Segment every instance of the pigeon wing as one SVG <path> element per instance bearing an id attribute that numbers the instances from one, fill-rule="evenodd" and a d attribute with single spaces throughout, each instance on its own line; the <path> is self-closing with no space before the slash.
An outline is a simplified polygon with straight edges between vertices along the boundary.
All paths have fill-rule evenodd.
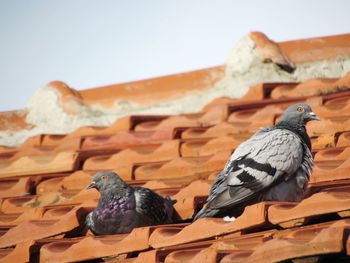
<path id="1" fill-rule="evenodd" d="M 135 188 L 136 207 L 136 211 L 141 215 L 145 222 L 147 222 L 150 224 L 154 224 L 165 223 L 168 217 L 166 208 L 164 202 L 166 201 L 162 197 L 155 193 L 151 190 L 146 188 Z"/>
<path id="2" fill-rule="evenodd" d="M 233 154 L 223 170 L 219 175 L 210 192 L 208 199 L 207 208 L 214 209 L 218 209 L 233 206 L 254 197 L 272 185 L 280 180 L 286 180 L 300 167 L 303 157 L 303 147 L 300 138 L 291 131 L 283 129 L 266 129 L 259 132 L 245 142 L 240 145 Z"/>

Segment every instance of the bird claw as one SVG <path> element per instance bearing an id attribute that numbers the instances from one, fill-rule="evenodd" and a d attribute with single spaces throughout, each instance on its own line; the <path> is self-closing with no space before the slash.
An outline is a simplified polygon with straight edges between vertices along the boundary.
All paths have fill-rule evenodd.
<path id="1" fill-rule="evenodd" d="M 237 218 L 233 217 L 226 216 L 222 219 L 226 222 L 231 222 L 235 221 L 235 219 Z"/>

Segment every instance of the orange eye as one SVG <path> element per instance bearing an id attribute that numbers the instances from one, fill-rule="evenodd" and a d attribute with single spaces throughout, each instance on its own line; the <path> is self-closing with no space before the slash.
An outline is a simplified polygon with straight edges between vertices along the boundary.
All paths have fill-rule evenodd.
<path id="1" fill-rule="evenodd" d="M 300 107 L 297 108 L 297 112 L 303 112 L 304 111 L 303 107 L 298 106 Z"/>
<path id="2" fill-rule="evenodd" d="M 105 181 L 106 179 L 107 181 L 107 176 L 104 175 L 100 178 Z"/>

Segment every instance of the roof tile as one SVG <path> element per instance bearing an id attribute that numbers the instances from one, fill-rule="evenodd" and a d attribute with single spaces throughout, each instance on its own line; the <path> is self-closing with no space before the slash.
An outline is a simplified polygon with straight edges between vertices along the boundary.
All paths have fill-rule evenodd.
<path id="1" fill-rule="evenodd" d="M 310 179 L 310 182 L 315 182 L 330 181 L 344 179 L 348 179 L 349 177 L 347 173 L 349 170 L 350 163 L 350 159 L 346 159 L 348 160 L 331 161 L 327 160 L 322 162 L 317 162 L 313 169 L 313 171 L 312 175 Z"/>
<path id="2" fill-rule="evenodd" d="M 26 242 L 32 240 L 36 240 L 41 238 L 48 237 L 71 231 L 79 227 L 80 225 L 80 221 L 88 211 L 87 209 L 77 207 L 60 219 L 42 220 L 30 220 L 22 223 L 8 230 L 5 234 L 0 237 L 0 248 L 8 247 L 22 242 Z"/>
<path id="3" fill-rule="evenodd" d="M 85 137 L 81 147 L 83 150 L 94 149 L 100 149 L 107 150 L 111 148 L 114 149 L 121 149 L 134 146 L 155 143 L 160 143 L 174 138 L 174 133 L 173 129 L 161 129 L 163 130 L 147 131 L 137 131 L 118 132 L 117 134 L 108 136 L 109 135 L 101 136 L 91 136 Z"/>
<path id="4" fill-rule="evenodd" d="M 166 162 L 156 162 L 144 164 L 139 166 L 137 164 L 134 172 L 134 178 L 138 180 L 145 179 L 149 180 L 152 179 L 164 178 L 177 177 L 194 176 L 201 173 L 207 173 L 218 170 L 223 167 L 231 153 L 230 149 L 229 151 L 222 151 L 215 154 L 211 156 L 191 157 L 181 157 L 175 158 L 170 161 Z"/>
<path id="5" fill-rule="evenodd" d="M 33 240 L 29 240 L 31 241 L 23 242 L 18 244 L 13 248 L 0 249 L 0 262 L 30 262 L 31 256 L 31 248 L 34 244 L 35 243 Z"/>
<path id="6" fill-rule="evenodd" d="M 132 115 L 121 118 L 108 127 L 89 126 L 80 128 L 68 134 L 42 134 L 31 137 L 20 147 L 0 147 L 0 178 L 0 261 L 29 261 L 39 257 L 41 261 L 64 261 L 98 260 L 103 257 L 116 257 L 110 262 L 219 262 L 239 262 L 288 260 L 308 256 L 322 258 L 325 253 L 336 253 L 340 257 L 346 257 L 350 247 L 347 235 L 349 220 L 341 218 L 350 217 L 349 136 L 350 127 L 349 120 L 350 98 L 349 73 L 342 78 L 318 78 L 302 82 L 264 83 L 253 86 L 242 99 L 219 98 L 211 102 L 198 113 L 175 115 Z M 212 183 L 234 149 L 261 127 L 274 124 L 280 117 L 286 107 L 296 102 L 308 102 L 323 121 L 306 125 L 311 136 L 315 165 L 306 197 L 299 203 L 260 203 L 247 207 L 244 213 L 233 222 L 207 218 L 188 223 L 196 212 L 203 206 Z M 168 195 L 176 201 L 175 208 L 179 220 L 174 224 L 133 229 L 133 233 L 122 235 L 94 236 L 83 228 L 85 215 L 95 207 L 99 198 L 98 191 L 85 189 L 95 172 L 107 169 L 116 170 L 130 185 L 148 187 L 162 195 Z M 158 89 L 161 82 L 168 86 L 167 81 L 172 80 L 171 84 L 184 90 L 189 88 L 193 91 L 205 89 L 223 74 L 223 66 L 198 72 L 77 92 L 61 82 L 50 83 L 51 87 L 59 91 L 63 111 L 71 116 L 79 114 L 79 108 L 72 106 L 67 102 L 86 107 L 96 104 L 110 110 L 118 95 L 129 100 L 139 100 L 144 105 L 153 100 L 159 102 L 168 95 L 172 98 L 181 97 L 177 89 Z M 300 54 L 310 57 L 311 52 L 318 59 L 323 59 L 331 54 L 350 54 L 348 44 L 344 43 L 350 35 L 292 42 L 307 45 L 296 48 L 290 43 L 275 43 L 260 33 L 252 33 L 258 57 L 265 63 L 273 62 L 286 70 L 294 62 L 305 60 Z M 0 120 L 13 121 L 11 128 L 20 130 L 27 126 L 25 119 L 27 111 L 0 114 Z M 144 88 L 146 84 L 157 91 L 155 97 Z M 217 71 L 219 75 L 210 77 L 206 82 L 202 77 Z M 192 85 L 182 86 L 187 81 Z"/>
<path id="7" fill-rule="evenodd" d="M 239 231 L 245 229 L 262 226 L 262 225 L 266 224 L 266 210 L 267 206 L 263 203 L 245 207 L 244 213 L 233 222 L 226 222 L 221 218 L 203 218 L 196 221 L 190 225 L 183 228 L 169 227 L 158 227 L 152 234 L 149 241 L 151 246 L 154 248 L 158 248 L 182 244 L 214 237 L 225 234 Z"/>
<path id="8" fill-rule="evenodd" d="M 269 207 L 268 214 L 268 218 L 271 223 L 276 224 L 285 228 L 293 227 L 305 224 L 307 222 L 311 219 L 317 218 L 322 215 L 341 212 L 350 210 L 350 192 L 330 190 L 323 192 L 317 193 L 299 203 L 285 203 L 273 205 Z"/>
<path id="9" fill-rule="evenodd" d="M 4 179 L 0 180 L 0 198 L 8 197 L 12 197 L 24 195 L 29 194 L 31 190 L 32 186 L 32 181 L 30 177 L 24 177 L 22 178 L 12 178 Z"/>
<path id="10" fill-rule="evenodd" d="M 339 147 L 343 147 L 350 146 L 350 132 L 342 132 L 339 136 L 336 146 Z"/>
<path id="11" fill-rule="evenodd" d="M 50 173 L 67 172 L 72 171 L 76 168 L 77 152 L 63 151 L 65 152 L 54 153 L 42 155 L 30 156 L 22 156 L 15 160 L 8 160 L 10 161 L 2 160 L 0 163 L 0 177 L 4 178 L 12 176 L 14 177 L 17 176 L 30 175 Z"/>
<path id="12" fill-rule="evenodd" d="M 181 146 L 181 156 L 185 157 L 206 156 L 214 154 L 220 151 L 233 151 L 241 142 L 241 140 L 237 139 L 233 136 L 224 136 L 211 139 L 192 139 L 184 140 Z"/>
<path id="13" fill-rule="evenodd" d="M 43 246 L 40 251 L 40 261 L 45 262 L 49 261 L 52 262 L 70 262 L 86 260 L 98 258 L 125 253 L 145 250 L 149 248 L 148 239 L 152 229 L 149 227 L 135 228 L 130 234 L 118 235 L 113 235 L 97 237 L 91 236 L 80 238 L 65 239 L 49 243 Z"/>
<path id="14" fill-rule="evenodd" d="M 344 251 L 345 232 L 349 225 L 349 221 L 345 220 L 343 221 L 339 221 L 330 226 L 324 225 L 314 225 L 303 228 L 297 228 L 286 232 L 282 232 L 280 236 L 277 236 L 261 245 L 257 247 L 253 253 L 247 258 L 245 262 L 259 262 L 266 261 L 271 262 L 284 261 L 282 260 L 297 258 L 315 255 L 319 255 L 339 253 Z"/>
<path id="15" fill-rule="evenodd" d="M 1 213 L 0 216 L 0 227 L 3 228 L 9 228 L 17 225 L 25 221 L 30 220 L 39 219 L 42 217 L 44 210 L 41 208 L 34 208 L 36 209 L 31 209 L 16 213 Z"/>
<path id="16" fill-rule="evenodd" d="M 171 140 L 158 145 L 144 145 L 143 147 L 131 148 L 126 149 L 114 154 L 110 156 L 103 156 L 93 157 L 89 158 L 84 162 L 83 169 L 88 170 L 116 170 L 121 177 L 125 179 L 131 179 L 132 167 L 134 163 L 149 162 L 153 160 L 165 161 L 173 159 L 179 156 L 179 152 L 180 142 L 177 140 Z"/>

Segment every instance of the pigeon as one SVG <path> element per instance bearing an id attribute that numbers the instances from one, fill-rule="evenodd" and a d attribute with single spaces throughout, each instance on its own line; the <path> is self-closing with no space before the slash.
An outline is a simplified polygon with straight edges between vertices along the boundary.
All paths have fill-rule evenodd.
<path id="1" fill-rule="evenodd" d="M 133 228 L 144 226 L 173 223 L 173 206 L 174 202 L 168 197 L 164 198 L 149 189 L 140 187 L 132 187 L 122 180 L 116 173 L 112 172 L 103 171 L 96 173 L 92 181 L 87 187 L 87 189 L 95 188 L 99 191 L 101 196 L 96 209 L 88 214 L 85 222 L 87 227 L 96 235 L 118 234 L 131 232 Z"/>
<path id="2" fill-rule="evenodd" d="M 246 206 L 262 201 L 289 201 L 297 202 L 303 199 L 306 190 L 313 165 L 313 157 L 311 151 L 311 143 L 305 127 L 306 123 L 312 120 L 321 120 L 312 110 L 310 106 L 304 103 L 298 103 L 287 108 L 275 126 L 263 128 L 246 141 L 240 144 L 231 156 L 224 168 L 218 175 L 210 190 L 206 205 L 195 215 L 194 220 L 204 217 L 224 217 L 224 220 L 230 221 L 241 214 Z"/>

